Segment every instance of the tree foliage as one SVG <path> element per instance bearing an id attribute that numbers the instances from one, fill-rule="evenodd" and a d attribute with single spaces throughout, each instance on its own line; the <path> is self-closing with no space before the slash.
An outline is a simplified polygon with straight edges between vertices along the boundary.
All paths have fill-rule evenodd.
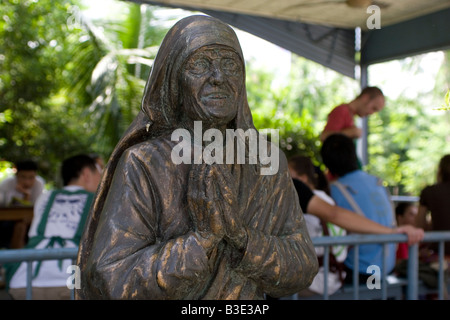
<path id="1" fill-rule="evenodd" d="M 158 45 L 167 29 L 159 26 L 151 10 L 142 10 L 138 4 L 124 4 L 124 14 L 114 20 L 90 21 L 80 14 L 79 3 L 75 0 L 53 1 L 49 0 L 31 1 L 19 1 L 9 0 L 0 4 L 1 17 L 0 26 L 0 157 L 11 162 L 26 158 L 31 158 L 39 161 L 41 174 L 48 179 L 55 180 L 60 162 L 69 155 L 80 152 L 98 152 L 107 158 L 123 132 L 139 110 L 143 89 Z M 103 27 L 108 26 L 108 31 L 104 32 Z M 140 42 L 134 41 L 138 34 Z"/>
<path id="2" fill-rule="evenodd" d="M 371 116 L 369 120 L 369 164 L 366 169 L 370 172 L 383 178 L 393 193 L 418 195 L 425 186 L 436 182 L 436 171 L 439 160 L 445 154 L 450 153 L 450 112 L 441 109 L 442 99 L 449 87 L 450 81 L 450 72 L 449 65 L 450 51 L 445 51 L 442 64 L 436 76 L 434 88 L 430 91 L 416 92 L 416 96 L 412 97 L 401 95 L 395 99 L 388 99 L 385 108 L 380 112 Z M 402 62 L 409 71 L 410 77 L 417 76 L 426 71 L 418 67 L 424 56 L 418 55 Z"/>
<path id="3" fill-rule="evenodd" d="M 82 125 L 73 119 L 78 120 L 79 110 L 70 107 L 70 102 L 59 94 L 64 84 L 64 76 L 65 66 L 71 58 L 66 52 L 70 44 L 70 40 L 66 37 L 68 33 L 67 22 L 68 16 L 67 12 L 71 5 L 71 1 L 60 1 L 56 2 L 48 0 L 36 1 L 16 1 L 8 0 L 0 4 L 2 15 L 0 22 L 0 45 L 2 53 L 0 57 L 0 112 L 10 115 L 0 125 L 0 153 L 2 158 L 11 161 L 27 158 L 39 159 L 43 170 L 51 170 L 57 154 L 66 154 L 80 147 L 84 149 L 89 147 L 77 126 Z"/>
<path id="4" fill-rule="evenodd" d="M 328 112 L 336 105 L 351 98 L 355 93 L 357 89 L 356 81 L 343 77 L 324 67 L 292 54 L 291 71 L 285 85 L 277 88 L 273 88 L 274 75 L 263 70 L 253 69 L 251 61 L 247 64 L 247 87 L 249 103 L 252 109 L 255 126 L 259 129 L 264 128 L 278 129 L 280 138 L 280 148 L 286 153 L 287 157 L 297 154 L 302 154 L 310 157 L 316 165 L 321 165 L 319 135 L 324 125 Z"/>

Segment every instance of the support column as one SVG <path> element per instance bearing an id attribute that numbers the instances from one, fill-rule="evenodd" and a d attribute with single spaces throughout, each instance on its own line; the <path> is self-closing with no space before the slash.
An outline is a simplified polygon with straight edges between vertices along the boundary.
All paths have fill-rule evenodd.
<path id="1" fill-rule="evenodd" d="M 358 146 L 360 158 L 363 166 L 367 165 L 369 160 L 368 153 L 368 117 L 364 117 L 362 120 L 362 135 L 359 142 L 358 141 Z M 366 65 L 360 64 L 360 82 L 361 90 L 367 86 L 368 86 L 368 66 Z"/>

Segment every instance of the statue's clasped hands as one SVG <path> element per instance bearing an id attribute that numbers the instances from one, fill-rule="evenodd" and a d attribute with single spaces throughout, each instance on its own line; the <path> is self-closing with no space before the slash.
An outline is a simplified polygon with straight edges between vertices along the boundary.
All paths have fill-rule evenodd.
<path id="1" fill-rule="evenodd" d="M 225 164 L 204 164 L 194 165 L 190 173 L 187 197 L 191 218 L 193 222 L 194 229 L 204 241 L 206 248 L 211 249 L 222 240 L 238 249 L 244 249 L 247 241 L 247 233 L 240 215 L 237 198 L 237 186 L 229 167 Z"/>

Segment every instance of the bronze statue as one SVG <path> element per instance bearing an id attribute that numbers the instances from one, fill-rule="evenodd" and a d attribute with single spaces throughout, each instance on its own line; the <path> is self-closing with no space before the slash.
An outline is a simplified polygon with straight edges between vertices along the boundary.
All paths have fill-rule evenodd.
<path id="1" fill-rule="evenodd" d="M 265 294 L 275 297 L 290 295 L 308 287 L 318 270 L 317 258 L 303 218 L 295 189 L 288 171 L 285 155 L 274 144 L 259 138 L 279 160 L 274 172 L 263 174 L 268 165 L 245 150 L 245 163 L 237 160 L 237 153 L 228 158 L 230 152 L 219 153 L 220 140 L 195 141 L 195 131 L 201 123 L 201 135 L 212 128 L 214 133 L 228 134 L 228 130 L 256 131 L 246 97 L 244 59 L 238 40 L 231 27 L 210 16 L 195 15 L 180 20 L 169 31 L 162 43 L 145 89 L 141 111 L 117 145 L 106 167 L 81 240 L 77 261 L 81 271 L 81 289 L 76 290 L 76 299 L 264 299 Z M 188 143 L 194 150 L 183 149 L 183 157 L 193 161 L 174 161 L 174 150 L 180 146 L 180 139 L 173 139 L 173 133 L 180 129 L 187 134 Z M 213 162 L 195 158 L 213 144 L 217 147 L 211 156 L 229 160 Z M 248 137 L 244 138 L 246 147 L 250 144 Z"/>

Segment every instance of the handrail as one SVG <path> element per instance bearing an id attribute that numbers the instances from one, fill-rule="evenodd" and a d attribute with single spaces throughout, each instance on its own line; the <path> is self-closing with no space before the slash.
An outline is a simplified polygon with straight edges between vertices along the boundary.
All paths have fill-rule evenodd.
<path id="1" fill-rule="evenodd" d="M 421 199 L 417 196 L 411 196 L 395 195 L 391 195 L 391 200 L 394 202 L 417 202 Z"/>
<path id="2" fill-rule="evenodd" d="M 6 263 L 24 261 L 39 261 L 48 260 L 71 259 L 76 259 L 78 248 L 47 248 L 45 249 L 14 249 L 0 250 L 0 263 Z"/>
<path id="3" fill-rule="evenodd" d="M 65 259 L 71 259 L 75 261 L 78 252 L 78 248 L 48 248 L 44 249 L 14 249 L 0 250 L 0 264 L 5 263 L 26 261 L 28 265 L 27 299 L 31 299 L 31 271 L 33 261 Z M 353 245 L 357 247 L 362 244 L 377 243 L 381 244 L 407 242 L 407 236 L 404 234 L 389 234 L 385 235 L 365 234 L 351 234 L 344 236 L 324 236 L 311 238 L 314 246 L 323 246 L 325 250 L 324 267 L 325 265 L 325 277 L 326 279 L 329 260 L 326 253 L 329 251 L 331 246 L 340 245 Z M 418 243 L 409 247 L 408 268 L 408 285 L 407 300 L 415 300 L 418 296 Z M 439 298 L 443 300 L 443 282 L 444 276 L 443 272 L 444 246 L 444 242 L 450 241 L 450 231 L 432 231 L 426 232 L 422 242 L 439 242 L 439 285 L 438 289 L 439 293 Z M 354 283 L 355 293 L 355 298 L 358 299 L 357 282 Z M 328 297 L 325 291 L 324 298 Z M 386 296 L 385 290 L 382 297 Z"/>
<path id="4" fill-rule="evenodd" d="M 366 234 L 350 234 L 345 236 L 324 236 L 312 238 L 314 246 L 322 246 L 325 248 L 324 261 L 324 277 L 326 280 L 327 276 L 329 263 L 328 254 L 331 246 L 338 245 L 354 245 L 357 252 L 359 245 L 366 244 L 382 244 L 407 242 L 408 238 L 406 234 L 388 234 L 384 235 Z M 444 242 L 450 242 L 450 231 L 432 231 L 426 232 L 422 242 L 439 242 L 438 256 L 439 260 L 438 281 L 438 287 L 439 299 L 443 300 L 444 284 Z M 407 277 L 408 281 L 407 296 L 407 300 L 416 300 L 418 297 L 418 244 L 409 246 L 408 263 L 408 273 Z M 359 287 L 357 273 L 354 273 L 353 283 L 354 293 L 354 299 L 358 299 Z M 382 276 L 383 282 L 382 287 L 384 299 L 387 295 L 386 290 L 387 286 L 386 279 L 386 274 Z M 355 256 L 354 266 L 357 270 L 358 262 L 358 254 L 356 251 Z M 325 291 L 323 295 L 323 299 L 328 299 L 328 294 L 326 288 L 327 283 L 325 280 Z"/>
<path id="5" fill-rule="evenodd" d="M 324 236 L 316 237 L 312 238 L 313 244 L 318 246 L 331 245 L 350 245 L 358 243 L 359 244 L 384 243 L 394 243 L 407 242 L 408 238 L 406 234 L 369 234 L 357 234 L 353 233 L 345 236 Z M 435 242 L 443 240 L 444 241 L 450 241 L 450 231 L 430 231 L 425 233 L 424 240 L 423 238 L 422 242 Z"/>
<path id="6" fill-rule="evenodd" d="M 70 259 L 75 261 L 78 253 L 78 247 L 74 247 L 72 248 L 56 248 L 34 249 L 12 249 L 0 250 L 0 264 L 4 263 L 23 262 L 27 262 L 27 276 L 26 299 L 31 301 L 32 297 L 32 262 L 37 261 L 51 260 Z M 71 293 L 71 299 L 74 299 L 74 291 L 72 288 Z"/>

